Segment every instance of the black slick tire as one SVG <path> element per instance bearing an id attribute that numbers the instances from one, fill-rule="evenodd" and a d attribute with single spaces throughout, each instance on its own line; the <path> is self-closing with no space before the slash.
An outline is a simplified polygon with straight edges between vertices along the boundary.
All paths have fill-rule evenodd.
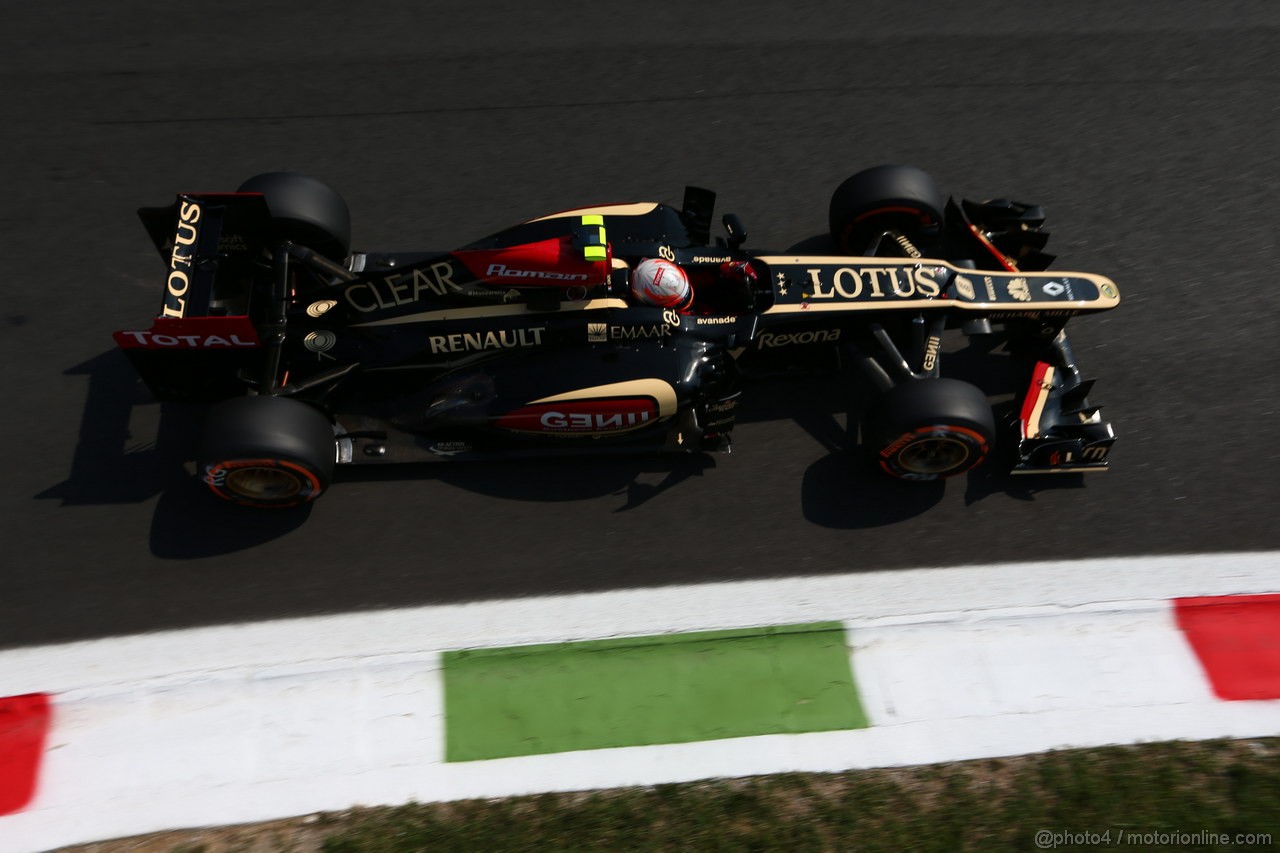
<path id="1" fill-rule="evenodd" d="M 978 465 L 989 455 L 996 436 L 992 410 L 981 390 L 971 384 L 948 378 L 927 378 L 899 383 L 875 402 L 864 423 L 864 445 L 884 472 L 898 479 L 917 481 L 932 481 L 962 474 Z"/>
<path id="2" fill-rule="evenodd" d="M 331 483 L 335 462 L 335 441 L 332 426 L 324 414 L 308 405 L 291 399 L 265 396 L 253 396 L 223 401 L 210 409 L 200 446 L 198 469 L 203 480 L 217 496 L 243 506 L 261 508 L 281 508 L 301 505 L 319 497 Z"/>
<path id="3" fill-rule="evenodd" d="M 351 221 L 349 209 L 344 199 L 334 190 L 314 177 L 294 172 L 272 172 L 257 175 L 246 180 L 236 191 L 244 193 L 260 193 L 264 195 L 276 230 L 275 239 L 293 241 L 339 263 L 346 258 L 350 250 L 351 234 Z"/>
<path id="4" fill-rule="evenodd" d="M 864 253 L 880 234 L 888 230 L 896 230 L 914 242 L 932 243 L 940 235 L 946 200 L 930 176 L 918 168 L 898 165 L 883 165 L 859 172 L 844 181 L 833 193 L 829 207 L 829 225 L 831 238 L 841 252 L 855 255 Z"/>

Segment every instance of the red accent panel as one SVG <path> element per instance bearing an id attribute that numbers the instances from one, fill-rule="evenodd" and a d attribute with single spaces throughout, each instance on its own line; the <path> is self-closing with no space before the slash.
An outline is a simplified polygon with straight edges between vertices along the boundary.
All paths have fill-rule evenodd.
<path id="1" fill-rule="evenodd" d="M 1021 423 L 1021 434 L 1024 439 L 1027 434 L 1027 427 L 1032 416 L 1037 399 L 1046 374 L 1050 365 L 1045 362 L 1037 362 L 1021 409 L 1020 419 Z"/>
<path id="2" fill-rule="evenodd" d="M 583 257 L 582 248 L 574 246 L 572 238 L 566 236 L 506 248 L 485 250 L 460 250 L 452 253 L 479 281 L 506 286 L 527 287 L 554 287 L 593 286 L 603 283 L 607 278 L 610 266 L 607 253 L 605 260 L 589 261 Z"/>
<path id="3" fill-rule="evenodd" d="M 1223 700 L 1259 700 L 1280 699 L 1280 594 L 1182 598 L 1174 600 L 1177 622 L 1200 661 L 1215 694 Z"/>
<path id="4" fill-rule="evenodd" d="M 226 317 L 155 318 L 149 330 L 129 330 L 115 332 L 113 336 L 120 349 L 184 349 L 231 350 L 260 346 L 260 342 L 253 324 L 248 316 L 224 316 Z"/>
<path id="5" fill-rule="evenodd" d="M 21 810 L 30 802 L 35 792 L 42 757 L 51 717 L 50 702 L 47 694 L 36 693 L 9 697 L 0 697 L 0 816 Z"/>
<path id="6" fill-rule="evenodd" d="M 656 422 L 659 412 L 654 400 L 645 397 L 587 400 L 572 400 L 561 402 L 532 404 L 514 410 L 497 419 L 496 425 L 501 428 L 523 432 L 534 432 L 565 435 L 625 432 Z"/>

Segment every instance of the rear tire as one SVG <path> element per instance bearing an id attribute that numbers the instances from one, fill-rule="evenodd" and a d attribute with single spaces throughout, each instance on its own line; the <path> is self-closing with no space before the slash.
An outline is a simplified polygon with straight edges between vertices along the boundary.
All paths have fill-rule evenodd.
<path id="1" fill-rule="evenodd" d="M 265 196 L 276 231 L 274 238 L 295 242 L 338 262 L 343 261 L 349 253 L 351 237 L 351 222 L 349 209 L 344 199 L 332 188 L 311 176 L 290 172 L 270 172 L 251 177 L 237 189 L 243 193 L 261 193 Z"/>
<path id="2" fill-rule="evenodd" d="M 217 496 L 244 506 L 259 508 L 281 508 L 301 505 L 319 497 L 329 487 L 335 465 L 335 441 L 332 426 L 325 415 L 308 405 L 288 398 L 256 396 L 237 398 L 219 403 L 210 410 L 201 443 L 198 466 L 204 481 Z"/>
<path id="3" fill-rule="evenodd" d="M 946 201 L 931 177 L 920 169 L 911 166 L 883 165 L 859 172 L 842 183 L 833 194 L 829 208 L 829 226 L 832 239 L 840 251 L 849 254 L 864 254 L 885 230 L 897 230 L 914 243 L 929 245 L 939 240 Z"/>
<path id="4" fill-rule="evenodd" d="M 974 468 L 988 456 L 996 435 L 992 410 L 981 390 L 970 384 L 953 379 L 929 378 L 900 383 L 875 402 L 864 426 L 864 443 L 884 472 L 898 479 L 917 481 L 932 481 L 958 475 Z"/>

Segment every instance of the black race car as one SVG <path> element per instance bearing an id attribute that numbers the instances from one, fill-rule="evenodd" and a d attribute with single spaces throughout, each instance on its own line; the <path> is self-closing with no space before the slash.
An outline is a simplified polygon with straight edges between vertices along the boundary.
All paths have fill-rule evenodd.
<path id="1" fill-rule="evenodd" d="M 596 453 L 727 450 L 744 381 L 752 372 L 803 365 L 813 352 L 835 354 L 862 392 L 861 443 L 889 476 L 924 482 L 967 472 L 989 455 L 997 439 L 1016 445 L 1013 473 L 1105 471 L 1115 433 L 1087 398 L 1092 382 L 1081 377 L 1064 328 L 1071 316 L 1115 308 L 1120 294 L 1111 279 L 1089 273 L 1049 273 L 1041 208 L 1001 199 L 979 203 L 944 198 L 928 175 L 910 166 L 882 166 L 855 174 L 836 189 L 828 208 L 833 252 L 745 252 L 746 229 L 735 214 L 723 217 L 726 236 L 711 239 L 714 192 L 689 187 L 680 210 L 660 203 L 626 203 L 571 210 L 529 220 L 450 252 L 351 253 L 349 209 L 337 193 L 312 177 L 281 172 L 256 175 L 231 194 L 181 194 L 173 205 L 138 211 L 168 270 L 162 304 L 149 329 L 116 332 L 115 339 L 158 399 L 211 403 L 198 468 L 215 494 L 246 506 L 288 507 L 317 498 L 329 485 L 336 465 Z M 944 333 L 1006 347 L 1022 365 L 1018 399 L 1002 425 L 979 387 L 941 374 Z M 677 263 L 693 282 L 693 303 L 677 312 L 632 299 L 628 278 L 638 262 L 655 257 Z"/>

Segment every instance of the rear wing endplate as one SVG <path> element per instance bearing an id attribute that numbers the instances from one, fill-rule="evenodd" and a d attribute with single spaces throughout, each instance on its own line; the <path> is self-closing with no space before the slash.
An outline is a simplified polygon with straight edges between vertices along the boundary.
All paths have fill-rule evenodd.
<path id="1" fill-rule="evenodd" d="M 215 296 L 215 282 L 221 267 L 259 255 L 266 247 L 270 236 L 271 218 L 264 196 L 256 193 L 180 195 L 175 203 L 165 207 L 140 209 L 137 213 L 168 269 L 158 316 L 173 319 L 208 316 Z"/>

